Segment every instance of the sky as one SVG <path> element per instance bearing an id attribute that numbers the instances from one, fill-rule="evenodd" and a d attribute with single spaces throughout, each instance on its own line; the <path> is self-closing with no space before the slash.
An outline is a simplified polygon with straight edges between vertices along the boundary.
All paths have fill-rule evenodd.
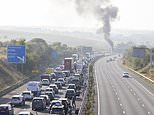
<path id="1" fill-rule="evenodd" d="M 94 16 L 84 16 L 84 17 L 79 15 L 76 10 L 76 6 L 74 2 L 74 0 L 0 0 L 0 26 L 16 26 L 23 27 L 21 26 L 28 27 L 38 26 L 45 27 L 61 27 L 66 28 L 64 27 L 73 28 L 71 27 L 80 28 L 97 28 L 99 25 L 99 23 Z M 139 30 L 154 30 L 154 12 L 153 14 L 154 9 L 153 4 L 154 6 L 154 0 L 111 0 L 111 3 L 118 7 L 119 9 L 118 18 L 112 22 L 112 28 L 115 29 L 120 29 Z"/>

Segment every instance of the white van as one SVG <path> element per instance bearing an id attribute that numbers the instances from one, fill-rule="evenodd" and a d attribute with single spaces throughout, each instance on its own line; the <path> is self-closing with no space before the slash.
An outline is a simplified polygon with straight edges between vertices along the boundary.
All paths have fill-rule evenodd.
<path id="1" fill-rule="evenodd" d="M 34 95 L 35 96 L 39 95 L 39 94 L 41 90 L 41 83 L 37 81 L 29 81 L 27 84 L 27 90 L 32 92 Z"/>

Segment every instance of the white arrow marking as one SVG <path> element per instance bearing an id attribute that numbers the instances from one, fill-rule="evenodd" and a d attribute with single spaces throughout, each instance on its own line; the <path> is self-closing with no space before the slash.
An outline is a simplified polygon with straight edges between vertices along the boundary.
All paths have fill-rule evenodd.
<path id="1" fill-rule="evenodd" d="M 17 56 L 17 58 L 23 62 L 24 64 L 24 56 L 22 57 Z"/>

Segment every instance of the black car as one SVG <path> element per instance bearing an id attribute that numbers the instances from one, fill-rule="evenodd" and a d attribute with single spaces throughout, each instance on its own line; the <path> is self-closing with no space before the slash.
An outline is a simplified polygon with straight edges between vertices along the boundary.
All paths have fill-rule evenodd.
<path id="1" fill-rule="evenodd" d="M 32 102 L 32 110 L 42 110 L 46 109 L 46 102 L 44 98 L 42 97 L 35 97 Z"/>
<path id="2" fill-rule="evenodd" d="M 56 81 L 55 84 L 57 85 L 58 89 L 62 89 L 62 83 L 58 81 Z"/>
<path id="3" fill-rule="evenodd" d="M 48 96 L 50 100 L 50 101 L 54 100 L 54 95 L 52 91 L 47 91 L 46 90 L 45 95 L 49 95 Z"/>
<path id="4" fill-rule="evenodd" d="M 76 97 L 76 93 L 74 89 L 67 89 L 65 96 L 65 98 L 72 99 L 75 95 Z"/>

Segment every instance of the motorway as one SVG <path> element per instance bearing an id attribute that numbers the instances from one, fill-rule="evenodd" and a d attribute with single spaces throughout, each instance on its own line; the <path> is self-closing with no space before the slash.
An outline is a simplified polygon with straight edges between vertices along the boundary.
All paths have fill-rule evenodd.
<path id="1" fill-rule="evenodd" d="M 31 106 L 31 101 L 26 101 L 25 106 L 16 106 L 14 107 L 14 111 L 15 115 L 19 115 L 17 114 L 21 111 L 30 111 L 35 115 L 49 115 L 48 111 L 48 107 L 43 111 L 32 111 L 32 106 L 31 108 L 32 104 Z M 0 97 L 0 104 L 4 104 L 9 102 L 10 101 L 12 96 L 14 95 L 21 94 L 23 90 L 24 91 L 28 90 L 26 88 L 26 84 L 24 84 L 24 85 L 18 88 L 7 94 L 2 97 Z M 55 96 L 56 98 L 65 97 L 66 90 L 67 88 L 67 83 L 65 87 L 64 85 L 63 87 L 60 91 L 59 89 L 59 93 Z M 82 95 L 79 96 L 81 97 L 77 97 L 76 101 L 76 105 L 77 107 L 75 108 L 80 108 L 80 105 L 82 101 Z M 32 80 L 39 81 L 39 77 L 36 77 Z M 74 114 L 74 111 L 73 112 Z"/>
<path id="2" fill-rule="evenodd" d="M 130 78 L 123 78 L 122 75 L 124 71 L 127 71 L 120 66 L 119 67 L 118 61 L 114 61 L 106 62 L 110 57 L 106 57 L 99 59 L 95 64 L 95 73 L 97 85 L 98 97 L 98 115 L 154 115 L 154 86 L 151 86 L 147 84 L 142 80 L 137 80 L 139 79 L 139 78 L 131 73 L 130 76 Z M 141 81 L 143 82 L 141 83 L 140 81 Z"/>

